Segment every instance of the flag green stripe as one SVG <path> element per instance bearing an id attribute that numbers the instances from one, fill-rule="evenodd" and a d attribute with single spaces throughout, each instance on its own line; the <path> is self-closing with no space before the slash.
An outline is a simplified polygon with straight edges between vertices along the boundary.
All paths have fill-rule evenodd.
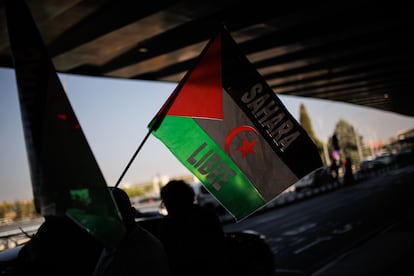
<path id="1" fill-rule="evenodd" d="M 205 186 L 227 209 L 236 219 L 240 219 L 249 215 L 259 208 L 263 206 L 266 202 L 247 178 L 227 155 L 192 118 L 171 116 L 166 116 L 161 125 L 156 131 L 153 131 L 153 135 L 160 139 L 182 164 L 194 174 Z M 230 170 L 234 171 L 235 175 L 227 178 L 231 181 L 220 184 L 221 188 L 217 191 L 214 185 L 216 178 L 210 176 L 215 174 L 220 177 Z M 203 163 L 195 167 L 198 162 L 192 163 L 188 158 L 193 157 L 192 161 L 196 160 L 201 162 L 202 158 L 211 150 L 215 153 L 216 163 L 212 159 L 206 158 Z M 205 147 L 195 155 L 194 154 L 203 143 L 207 143 Z M 220 168 L 225 168 L 218 173 L 217 173 Z"/>

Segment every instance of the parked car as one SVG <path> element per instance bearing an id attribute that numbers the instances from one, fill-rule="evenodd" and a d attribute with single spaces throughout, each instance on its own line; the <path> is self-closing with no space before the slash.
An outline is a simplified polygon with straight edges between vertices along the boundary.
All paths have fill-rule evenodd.
<path id="1" fill-rule="evenodd" d="M 397 165 L 399 166 L 403 166 L 407 165 L 412 164 L 414 163 L 414 150 L 405 150 L 398 152 L 395 156 L 395 160 Z"/>
<path id="2" fill-rule="evenodd" d="M 359 168 L 359 172 L 364 174 L 365 173 L 375 173 L 384 168 L 384 163 L 379 161 L 380 160 L 373 159 L 371 160 L 365 160 L 360 163 Z"/>
<path id="3" fill-rule="evenodd" d="M 385 167 L 393 165 L 395 162 L 395 156 L 392 154 L 384 154 L 375 158 L 375 160 L 381 162 Z"/>
<path id="4" fill-rule="evenodd" d="M 311 172 L 307 175 L 305 176 L 294 184 L 295 188 L 295 191 L 299 192 L 321 186 L 331 183 L 332 179 L 332 177 L 331 172 L 329 167 L 321 167 Z"/>
<path id="5" fill-rule="evenodd" d="M 220 216 L 227 212 L 223 206 L 220 203 L 204 186 L 201 182 L 194 182 L 190 184 L 195 192 L 196 202 L 201 206 L 207 207 L 212 209 Z"/>

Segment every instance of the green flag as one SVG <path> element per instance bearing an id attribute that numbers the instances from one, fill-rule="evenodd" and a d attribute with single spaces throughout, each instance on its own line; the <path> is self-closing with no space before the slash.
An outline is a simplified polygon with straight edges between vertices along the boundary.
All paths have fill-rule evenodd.
<path id="1" fill-rule="evenodd" d="M 39 32 L 25 2 L 20 0 L 11 0 L 6 2 L 6 13 L 10 43 L 16 76 L 24 132 L 36 209 L 44 216 L 68 216 L 88 231 L 108 247 L 112 247 L 120 241 L 125 233 L 123 224 L 115 202 L 112 197 L 82 130 L 53 66 Z"/>
<path id="2" fill-rule="evenodd" d="M 224 29 L 219 34 L 212 38 L 203 51 L 195 65 L 186 75 L 149 125 L 152 134 L 165 144 L 181 163 L 199 179 L 212 195 L 238 220 L 243 219 L 265 205 L 302 177 L 322 165 L 317 148 L 306 132 L 288 111 L 280 100 L 253 66 L 239 50 L 236 43 Z"/>

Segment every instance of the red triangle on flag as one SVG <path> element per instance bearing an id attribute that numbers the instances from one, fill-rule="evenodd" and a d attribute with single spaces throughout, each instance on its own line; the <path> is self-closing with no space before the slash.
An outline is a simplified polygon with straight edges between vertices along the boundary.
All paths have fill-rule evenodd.
<path id="1" fill-rule="evenodd" d="M 166 115 L 179 116 L 202 118 L 223 119 L 222 94 L 222 88 L 221 35 L 217 35 L 210 45 L 208 49 L 198 63 L 190 73 L 187 79 Z"/>

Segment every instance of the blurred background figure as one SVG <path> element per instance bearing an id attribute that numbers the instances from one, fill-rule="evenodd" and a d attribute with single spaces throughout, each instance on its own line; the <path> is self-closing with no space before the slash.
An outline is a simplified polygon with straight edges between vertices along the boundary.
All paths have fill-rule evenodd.
<path id="1" fill-rule="evenodd" d="M 355 180 L 353 172 L 353 165 L 352 161 L 350 157 L 348 157 L 345 159 L 345 163 L 344 180 L 344 184 L 354 184 L 355 182 Z"/>

